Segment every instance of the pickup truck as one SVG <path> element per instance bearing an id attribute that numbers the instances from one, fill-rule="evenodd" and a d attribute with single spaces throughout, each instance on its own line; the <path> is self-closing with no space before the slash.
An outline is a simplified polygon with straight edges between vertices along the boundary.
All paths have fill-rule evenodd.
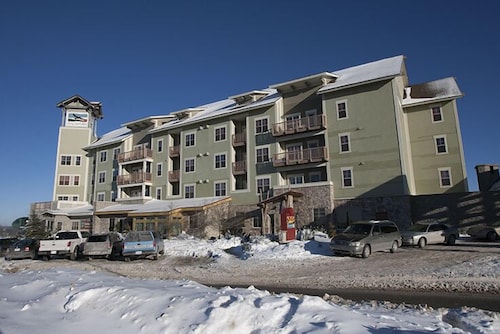
<path id="1" fill-rule="evenodd" d="M 127 262 L 134 258 L 145 258 L 149 256 L 152 256 L 154 260 L 158 260 L 159 254 L 164 254 L 164 243 L 163 239 L 157 232 L 151 231 L 132 231 L 127 234 L 124 240 L 122 254 L 126 262 Z"/>
<path id="2" fill-rule="evenodd" d="M 56 256 L 68 257 L 72 260 L 76 260 L 79 254 L 79 248 L 82 243 L 86 241 L 86 240 L 90 234 L 89 232 L 76 230 L 70 230 L 68 231 L 60 231 L 55 234 L 51 239 L 40 240 L 40 245 L 38 253 L 39 256 L 44 259 L 49 260 L 51 257 Z"/>

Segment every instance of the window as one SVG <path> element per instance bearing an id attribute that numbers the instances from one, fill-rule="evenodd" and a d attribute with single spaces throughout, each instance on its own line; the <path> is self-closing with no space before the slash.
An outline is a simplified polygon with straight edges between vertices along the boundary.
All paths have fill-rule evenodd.
<path id="1" fill-rule="evenodd" d="M 262 222 L 262 218 L 261 215 L 258 215 L 253 217 L 253 227 L 258 228 L 262 228 L 263 226 Z"/>
<path id="2" fill-rule="evenodd" d="M 189 133 L 191 134 L 186 134 L 185 139 L 185 147 L 190 147 L 195 146 L 195 133 Z"/>
<path id="3" fill-rule="evenodd" d="M 158 152 L 162 152 L 163 150 L 163 140 L 158 140 L 157 143 L 157 150 Z"/>
<path id="4" fill-rule="evenodd" d="M 220 154 L 215 154 L 214 156 L 215 164 L 215 168 L 218 169 L 222 168 L 226 168 L 226 154 L 224 153 Z"/>
<path id="5" fill-rule="evenodd" d="M 348 118 L 347 109 L 347 101 L 341 101 L 337 102 L 337 118 L 339 119 L 343 119 Z"/>
<path id="6" fill-rule="evenodd" d="M 215 142 L 222 141 L 226 140 L 226 127 L 218 127 L 220 128 L 215 128 Z"/>
<path id="7" fill-rule="evenodd" d="M 69 201 L 69 196 L 67 195 L 58 195 L 57 198 L 58 200 L 63 201 Z"/>
<path id="8" fill-rule="evenodd" d="M 443 117 L 441 107 L 437 106 L 433 107 L 431 109 L 432 123 L 439 122 L 443 121 Z"/>
<path id="9" fill-rule="evenodd" d="M 184 198 L 194 198 L 195 196 L 195 189 L 194 185 L 186 185 L 184 188 Z"/>
<path id="10" fill-rule="evenodd" d="M 79 175 L 74 175 L 73 178 L 73 185 L 75 186 L 79 186 Z"/>
<path id="11" fill-rule="evenodd" d="M 309 182 L 320 182 L 321 180 L 321 172 L 311 172 L 309 175 Z"/>
<path id="12" fill-rule="evenodd" d="M 314 222 L 316 222 L 320 220 L 321 218 L 326 216 L 326 209 L 324 208 L 314 208 L 313 211 L 313 218 Z"/>
<path id="13" fill-rule="evenodd" d="M 436 148 L 436 154 L 446 154 L 447 152 L 446 137 L 444 136 L 436 136 L 434 137 Z"/>
<path id="14" fill-rule="evenodd" d="M 119 148 L 115 148 L 113 151 L 113 160 L 117 160 L 119 153 L 120 155 L 121 149 Z"/>
<path id="15" fill-rule="evenodd" d="M 257 179 L 257 193 L 267 193 L 270 189 L 270 179 L 268 178 L 259 178 L 261 179 Z"/>
<path id="16" fill-rule="evenodd" d="M 103 202 L 105 199 L 105 193 L 101 192 L 99 193 L 97 193 L 97 201 L 99 202 Z"/>
<path id="17" fill-rule="evenodd" d="M 157 200 L 161 200 L 162 194 L 162 188 L 156 188 L 156 198 Z"/>
<path id="18" fill-rule="evenodd" d="M 262 118 L 264 119 L 259 119 L 255 120 L 255 130 L 256 134 L 259 134 L 268 132 L 269 128 L 268 127 L 268 119 L 266 118 Z"/>
<path id="19" fill-rule="evenodd" d="M 100 162 L 106 162 L 107 160 L 107 151 L 101 151 L 99 152 L 100 158 Z"/>
<path id="20" fill-rule="evenodd" d="M 72 221 L 72 229 L 75 230 L 79 230 L 80 228 L 80 222 L 78 221 Z"/>
<path id="21" fill-rule="evenodd" d="M 256 162 L 259 163 L 268 162 L 269 160 L 269 149 L 268 147 L 264 147 L 262 148 L 257 148 L 256 151 Z"/>
<path id="22" fill-rule="evenodd" d="M 157 166 L 157 176 L 162 176 L 162 163 L 158 163 Z"/>
<path id="23" fill-rule="evenodd" d="M 186 159 L 185 162 L 185 172 L 187 173 L 194 172 L 195 170 L 195 159 L 193 158 L 189 159 Z"/>
<path id="24" fill-rule="evenodd" d="M 70 184 L 70 176 L 68 175 L 60 175 L 59 178 L 59 185 L 62 186 L 69 186 Z"/>
<path id="25" fill-rule="evenodd" d="M 106 172 L 104 171 L 98 173 L 98 183 L 105 183 L 106 177 Z"/>
<path id="26" fill-rule="evenodd" d="M 347 133 L 343 133 L 345 134 L 339 134 L 340 153 L 345 153 L 350 152 L 350 135 Z"/>
<path id="27" fill-rule="evenodd" d="M 448 168 L 439 168 L 438 170 L 440 183 L 440 187 L 443 188 L 447 188 L 452 186 L 451 173 L 451 169 L 447 167 Z"/>
<path id="28" fill-rule="evenodd" d="M 63 155 L 61 157 L 61 165 L 69 165 L 67 166 L 71 165 L 71 156 Z"/>
<path id="29" fill-rule="evenodd" d="M 81 156 L 75 156 L 75 164 L 76 166 L 80 166 L 81 164 Z"/>
<path id="30" fill-rule="evenodd" d="M 345 188 L 352 188 L 353 186 L 353 172 L 352 167 L 344 167 L 346 168 L 341 168 L 342 180 L 342 187 Z"/>
<path id="31" fill-rule="evenodd" d="M 303 184 L 304 182 L 304 176 L 301 174 L 297 174 L 299 175 L 289 175 L 288 178 L 289 184 Z"/>
<path id="32" fill-rule="evenodd" d="M 215 196 L 226 196 L 226 182 L 216 182 L 214 183 L 215 191 Z"/>

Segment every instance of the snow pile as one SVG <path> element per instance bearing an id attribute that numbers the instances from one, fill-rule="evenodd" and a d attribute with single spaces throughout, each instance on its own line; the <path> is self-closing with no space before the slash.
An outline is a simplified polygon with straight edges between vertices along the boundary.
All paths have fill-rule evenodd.
<path id="1" fill-rule="evenodd" d="M 274 295 L 254 288 L 242 289 L 224 288 L 219 290 L 201 285 L 192 281 L 152 280 L 140 280 L 125 278 L 104 273 L 65 269 L 49 269 L 41 271 L 25 271 L 14 274 L 1 274 L 0 279 L 0 332 L 4 334 L 19 333 L 121 333 L 217 333 L 362 333 L 381 332 L 500 333 L 500 319 L 499 314 L 470 308 L 454 309 L 433 309 L 424 307 L 388 306 L 367 303 L 347 305 L 337 305 L 320 297 L 302 296 L 287 294 Z"/>

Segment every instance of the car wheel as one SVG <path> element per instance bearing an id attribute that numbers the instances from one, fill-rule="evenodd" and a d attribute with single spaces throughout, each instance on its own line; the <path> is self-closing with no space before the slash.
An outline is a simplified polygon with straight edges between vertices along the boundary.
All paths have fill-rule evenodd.
<path id="1" fill-rule="evenodd" d="M 125 263 L 126 262 L 130 262 L 131 260 L 131 258 L 127 256 L 125 257 L 124 258 Z"/>
<path id="2" fill-rule="evenodd" d="M 37 257 L 37 255 L 35 251 L 33 251 L 32 253 L 31 251 L 30 258 L 31 260 L 35 260 Z"/>
<path id="3" fill-rule="evenodd" d="M 5 260 L 7 261 L 11 261 L 11 258 L 7 256 L 5 256 Z"/>
<path id="4" fill-rule="evenodd" d="M 498 237 L 498 235 L 493 231 L 489 231 L 491 232 L 488 232 L 487 236 L 487 240 L 492 242 L 496 240 Z"/>
<path id="5" fill-rule="evenodd" d="M 75 247 L 74 251 L 70 254 L 70 260 L 75 261 L 77 259 L 78 255 L 78 247 Z"/>
<path id="6" fill-rule="evenodd" d="M 426 239 L 424 238 L 420 238 L 418 242 L 418 247 L 420 248 L 424 248 L 426 245 Z"/>
<path id="7" fill-rule="evenodd" d="M 447 242 L 448 245 L 455 245 L 456 243 L 456 236 L 452 234 L 452 235 L 449 236 Z"/>
<path id="8" fill-rule="evenodd" d="M 367 258 L 369 257 L 371 253 L 371 249 L 369 245 L 365 245 L 363 249 L 362 256 L 363 258 Z"/>
<path id="9" fill-rule="evenodd" d="M 398 250 L 399 246 L 398 242 L 396 241 L 394 241 L 390 250 L 391 253 L 395 253 Z"/>

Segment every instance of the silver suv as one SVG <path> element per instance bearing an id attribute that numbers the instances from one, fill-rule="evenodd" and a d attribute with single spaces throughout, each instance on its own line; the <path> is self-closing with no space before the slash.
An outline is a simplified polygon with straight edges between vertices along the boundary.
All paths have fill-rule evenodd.
<path id="1" fill-rule="evenodd" d="M 361 256 L 366 259 L 373 252 L 389 250 L 393 253 L 396 252 L 402 243 L 401 235 L 396 224 L 389 220 L 371 220 L 367 221 L 357 222 L 350 225 L 341 233 L 333 237 L 330 243 L 330 248 L 334 254 L 345 254 L 353 256 Z"/>

